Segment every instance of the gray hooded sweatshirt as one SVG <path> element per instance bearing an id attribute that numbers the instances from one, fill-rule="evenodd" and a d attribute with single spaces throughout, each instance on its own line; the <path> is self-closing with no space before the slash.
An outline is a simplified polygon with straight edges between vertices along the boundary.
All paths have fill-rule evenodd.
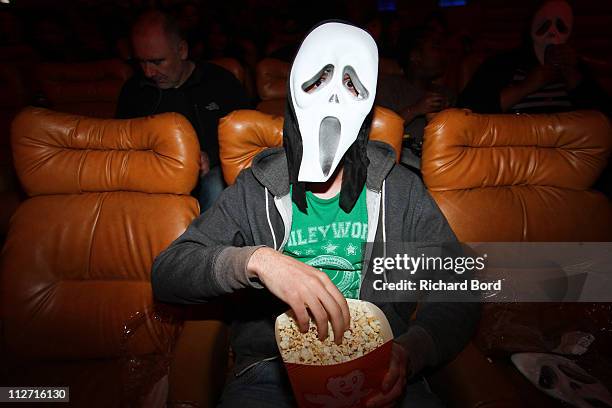
<path id="1" fill-rule="evenodd" d="M 251 167 L 241 172 L 235 184 L 226 189 L 213 207 L 193 221 L 186 231 L 155 259 L 152 272 L 152 285 L 155 298 L 161 302 L 191 304 L 204 303 L 221 297 L 231 323 L 231 344 L 236 357 L 234 372 L 239 375 L 261 361 L 279 357 L 274 334 L 274 319 L 289 307 L 273 295 L 257 281 L 248 279 L 246 269 L 251 254 L 263 245 L 282 252 L 291 231 L 292 209 L 286 154 L 282 148 L 270 148 L 256 156 Z M 366 195 L 368 218 L 368 242 L 454 242 L 456 238 L 446 220 L 418 177 L 409 170 L 395 164 L 395 153 L 389 145 L 381 142 L 369 141 L 367 154 L 370 161 L 367 172 Z M 377 303 L 388 319 L 397 342 L 405 346 L 413 375 L 426 367 L 433 367 L 453 358 L 468 342 L 475 328 L 479 314 L 479 305 L 474 303 L 425 303 L 420 305 L 415 319 L 410 319 L 417 307 L 415 302 Z M 361 298 L 368 301 L 368 296 L 362 288 Z"/>

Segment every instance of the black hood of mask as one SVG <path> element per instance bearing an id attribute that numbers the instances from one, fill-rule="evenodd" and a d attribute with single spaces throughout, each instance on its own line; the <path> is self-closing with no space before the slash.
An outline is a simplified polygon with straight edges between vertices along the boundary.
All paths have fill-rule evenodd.
<path id="1" fill-rule="evenodd" d="M 366 181 L 369 162 L 367 155 L 367 144 L 374 108 L 365 118 L 360 128 L 357 138 L 347 151 L 338 166 L 344 166 L 342 183 L 340 195 L 340 208 L 347 213 L 352 210 L 364 187 Z M 283 130 L 283 145 L 287 157 L 289 180 L 292 187 L 292 200 L 303 213 L 307 213 L 306 194 L 306 183 L 297 181 L 303 151 L 301 135 L 291 96 L 289 78 L 287 82 L 287 101 L 285 110 Z M 331 21 L 352 25 L 343 21 L 330 20 L 320 23 L 312 29 Z"/>

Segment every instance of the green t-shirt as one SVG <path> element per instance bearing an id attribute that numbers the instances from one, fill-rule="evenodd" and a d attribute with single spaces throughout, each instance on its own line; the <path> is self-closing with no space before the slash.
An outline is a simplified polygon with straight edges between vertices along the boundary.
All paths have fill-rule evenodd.
<path id="1" fill-rule="evenodd" d="M 367 241 L 368 224 L 365 187 L 351 212 L 347 214 L 340 208 L 339 203 L 340 194 L 330 199 L 317 198 L 311 191 L 306 191 L 307 210 L 308 214 L 302 213 L 293 202 L 292 226 L 288 242 L 284 250 L 285 254 L 325 272 L 346 298 L 358 298 L 361 276 L 363 244 Z"/>

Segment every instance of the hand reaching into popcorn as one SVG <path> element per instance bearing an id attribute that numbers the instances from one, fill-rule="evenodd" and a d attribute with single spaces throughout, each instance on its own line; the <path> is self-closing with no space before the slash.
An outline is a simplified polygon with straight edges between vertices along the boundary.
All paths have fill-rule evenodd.
<path id="1" fill-rule="evenodd" d="M 387 336 L 392 336 L 390 328 L 385 329 L 370 307 L 364 302 L 349 299 L 348 303 L 351 317 L 350 328 L 344 332 L 342 344 L 334 344 L 334 333 L 322 341 L 317 339 L 318 330 L 311 320 L 308 332 L 300 333 L 294 318 L 285 313 L 277 318 L 276 325 L 278 346 L 285 363 L 313 365 L 331 365 L 350 361 L 361 357 L 373 351 L 383 345 Z"/>
<path id="2" fill-rule="evenodd" d="M 293 258 L 282 254 L 268 247 L 262 247 L 254 252 L 247 265 L 247 274 L 251 277 L 256 277 L 276 296 L 289 305 L 294 313 L 301 332 L 305 333 L 309 329 L 310 313 L 316 323 L 320 341 L 328 337 L 328 322 L 331 322 L 335 343 L 340 344 L 343 338 L 343 334 L 350 326 L 350 315 L 347 302 L 345 298 L 325 273 L 320 271 Z"/>
<path id="3" fill-rule="evenodd" d="M 408 376 L 410 375 L 409 364 L 409 359 L 406 351 L 402 345 L 394 342 L 393 344 L 392 353 L 389 370 L 383 380 L 382 391 L 368 400 L 367 404 L 367 408 L 392 407 L 402 395 L 405 389 Z"/>

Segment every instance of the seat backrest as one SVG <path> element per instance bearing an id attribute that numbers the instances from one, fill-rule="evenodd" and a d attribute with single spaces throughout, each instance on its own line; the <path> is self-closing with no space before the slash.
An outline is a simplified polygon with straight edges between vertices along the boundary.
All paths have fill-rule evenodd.
<path id="1" fill-rule="evenodd" d="M 132 73 L 131 67 L 117 59 L 79 63 L 44 63 L 39 65 L 36 70 L 37 85 L 44 96 L 48 101 L 51 108 L 58 111 L 101 118 L 112 118 L 116 110 L 116 106 L 122 86 Z"/>
<path id="2" fill-rule="evenodd" d="M 272 58 L 265 58 L 259 62 L 256 66 L 255 78 L 257 94 L 261 100 L 257 106 L 257 110 L 269 114 L 282 116 L 285 110 L 287 90 L 287 80 L 290 70 L 291 65 L 287 62 Z"/>
<path id="3" fill-rule="evenodd" d="M 256 67 L 256 84 L 258 95 L 262 101 L 265 101 L 273 99 L 283 99 L 287 96 L 287 91 L 286 87 L 291 65 L 287 62 L 272 58 L 265 58 L 258 63 Z"/>
<path id="4" fill-rule="evenodd" d="M 467 110 L 452 109 L 439 113 L 426 128 L 421 169 L 425 183 L 460 240 L 465 242 L 572 241 L 610 241 L 612 237 L 612 205 L 604 195 L 589 189 L 605 166 L 612 146 L 612 132 L 609 121 L 603 114 L 593 111 L 582 111 L 542 115 L 488 115 L 474 114 Z"/>
<path id="5" fill-rule="evenodd" d="M 231 113 L 220 121 L 219 128 L 219 140 L 221 164 L 225 180 L 229 185 L 233 184 L 240 171 L 250 166 L 254 157 L 266 148 L 282 146 L 282 135 L 284 119 L 282 116 L 276 116 L 253 110 L 239 110 Z M 393 146 L 398 162 L 400 157 L 403 134 L 403 119 L 391 110 L 376 106 L 371 128 L 370 139 L 383 141 Z"/>
<path id="6" fill-rule="evenodd" d="M 208 61 L 225 69 L 233 74 L 239 82 L 243 85 L 245 84 L 245 70 L 242 66 L 239 61 L 233 58 L 218 58 Z"/>
<path id="7" fill-rule="evenodd" d="M 264 113 L 276 116 L 283 116 L 285 111 L 286 103 L 287 102 L 285 98 L 277 98 L 273 99 L 265 100 L 260 101 L 257 105 L 257 110 Z"/>
<path id="8" fill-rule="evenodd" d="M 0 261 L 0 308 L 3 330 L 3 361 L 9 357 L 23 372 L 23 378 L 13 374 L 15 381 L 38 384 L 71 383 L 70 400 L 94 401 L 97 396 L 109 406 L 117 406 L 117 384 L 132 387 L 148 375 L 154 376 L 152 362 L 164 361 L 178 332 L 151 313 L 154 308 L 149 272 L 154 258 L 186 229 L 192 219 L 199 214 L 197 202 L 189 195 L 197 180 L 199 147 L 194 130 L 184 117 L 173 113 L 128 120 L 96 119 L 60 113 L 38 108 L 27 108 L 16 117 L 12 127 L 12 143 L 17 173 L 28 197 L 13 216 Z M 133 373 L 141 379 L 121 376 L 131 371 L 124 364 L 136 364 L 140 356 L 149 356 L 149 362 Z M 110 375 L 104 364 L 116 360 L 121 368 L 118 375 Z M 53 367 L 51 372 L 39 369 L 42 361 Z M 101 395 L 84 395 L 95 390 Z"/>

